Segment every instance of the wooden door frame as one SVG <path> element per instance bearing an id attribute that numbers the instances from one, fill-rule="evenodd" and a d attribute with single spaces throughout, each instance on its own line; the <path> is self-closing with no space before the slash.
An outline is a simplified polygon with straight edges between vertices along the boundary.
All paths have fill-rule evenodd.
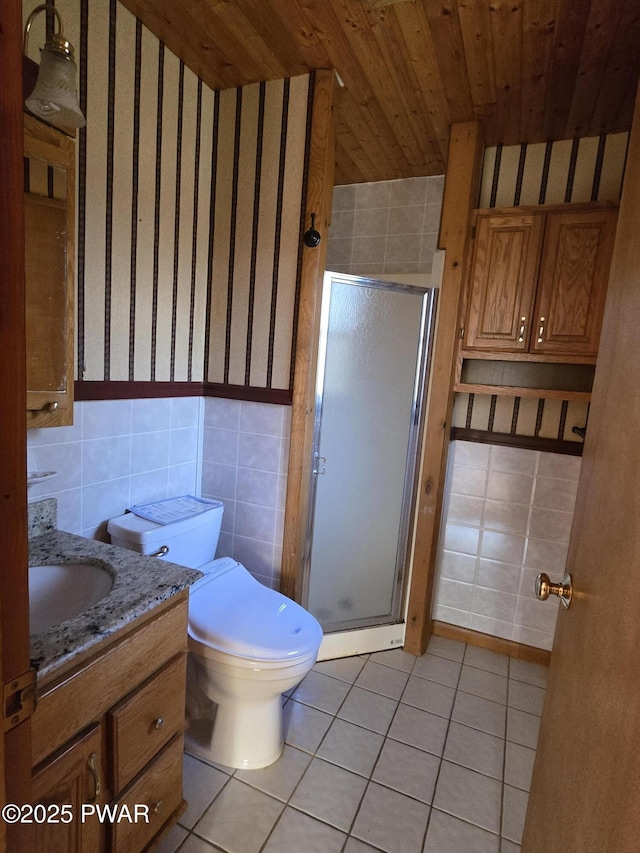
<path id="1" fill-rule="evenodd" d="M 478 202 L 484 152 L 484 143 L 480 122 L 472 121 L 452 125 L 451 130 L 438 247 L 446 252 L 437 310 L 436 335 L 431 367 L 431 377 L 423 435 L 422 467 L 417 498 L 417 509 L 404 650 L 415 655 L 421 655 L 425 652 L 433 622 L 431 614 L 436 570 L 436 560 L 442 511 L 454 394 L 454 385 L 460 313 L 464 289 L 465 268 L 472 216 Z"/>
<path id="2" fill-rule="evenodd" d="M 459 313 L 463 289 L 464 266 L 472 213 L 477 206 L 484 151 L 483 139 L 479 121 L 452 124 L 440 230 L 439 247 L 447 251 L 437 313 L 436 335 L 422 444 L 422 465 L 414 524 L 412 572 L 409 590 L 405 650 L 417 655 L 424 653 L 432 626 L 431 614 L 437 547 L 442 506 L 453 399 L 453 386 Z M 304 250 L 299 319 L 297 333 L 281 588 L 285 594 L 300 600 L 304 551 L 309 507 L 309 487 L 315 406 L 315 373 L 320 321 L 320 299 L 327 249 L 321 244 L 320 249 Z M 316 212 L 324 237 L 330 220 L 334 173 L 335 135 L 333 108 L 336 92 L 333 72 L 317 72 L 314 98 L 307 212 Z"/>
<path id="3" fill-rule="evenodd" d="M 327 251 L 328 233 L 331 217 L 336 143 L 335 108 L 338 86 L 333 70 L 315 71 L 305 217 L 305 223 L 311 223 L 311 213 L 315 214 L 315 226 L 321 235 L 320 245 L 313 248 L 303 246 L 297 330 L 295 344 L 294 378 L 286 500 L 282 567 L 280 588 L 284 594 L 299 601 L 302 588 L 302 567 L 309 507 L 310 463 L 313 440 L 315 378 L 320 320 L 320 306 Z"/>
<path id="4" fill-rule="evenodd" d="M 2 474 L 0 542 L 3 566 L 0 576 L 0 621 L 2 684 L 29 670 L 28 593 L 27 568 L 28 559 L 26 473 L 26 356 L 24 306 L 23 123 L 22 84 L 22 5 L 16 0 L 10 0 L 4 5 L 0 35 L 0 79 L 11 84 L 0 87 L 0 126 L 3 130 L 0 148 L 0 209 L 3 221 L 0 230 L 0 263 L 2 268 L 0 287 L 0 334 L 6 355 L 0 364 L 0 396 L 4 413 L 0 421 L 0 467 Z M 2 800 L 20 804 L 30 800 L 30 723 L 29 719 L 4 734 L 0 780 Z M 15 831 L 17 826 L 7 826 L 0 820 L 0 850 L 29 849 Z"/>

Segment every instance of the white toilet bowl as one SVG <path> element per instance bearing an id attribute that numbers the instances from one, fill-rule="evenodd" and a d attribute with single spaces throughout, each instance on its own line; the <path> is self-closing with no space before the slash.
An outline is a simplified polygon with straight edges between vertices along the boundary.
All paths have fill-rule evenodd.
<path id="1" fill-rule="evenodd" d="M 266 766 L 277 759 L 283 748 L 282 713 L 282 693 L 297 685 L 315 663 L 322 637 L 322 629 L 313 616 L 293 601 L 256 581 L 244 567 L 231 558 L 211 559 L 216 550 L 223 512 L 223 503 L 186 497 L 146 505 L 144 516 L 134 511 L 110 520 L 108 528 L 113 544 L 199 570 L 206 575 L 189 589 L 189 656 L 186 711 L 188 726 L 185 736 L 186 750 L 208 761 L 238 768 L 257 768 Z M 195 515 L 164 524 L 149 520 L 149 511 L 174 518 L 186 502 L 202 504 Z"/>
<path id="2" fill-rule="evenodd" d="M 186 734 L 186 750 L 208 761 L 238 768 L 254 769 L 267 766 L 278 758 L 283 749 L 282 694 L 299 683 L 315 663 L 323 632 L 314 617 L 290 599 L 256 581 L 243 566 L 227 558 L 199 567 L 207 576 L 191 589 L 189 604 L 189 647 L 192 658 L 187 700 L 188 727 Z M 198 691 L 217 704 L 214 726 L 198 725 L 198 715 L 210 713 Z"/>

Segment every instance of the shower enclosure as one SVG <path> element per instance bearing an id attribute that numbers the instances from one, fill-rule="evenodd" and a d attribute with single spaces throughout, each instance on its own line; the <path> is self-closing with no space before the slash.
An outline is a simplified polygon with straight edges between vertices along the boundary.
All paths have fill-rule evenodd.
<path id="1" fill-rule="evenodd" d="M 436 294 L 435 290 L 390 283 L 327 272 L 324 280 L 316 392 L 311 501 L 304 563 L 303 602 L 322 624 L 333 655 L 360 653 L 402 644 L 404 637 L 404 608 L 422 420 L 429 365 Z"/>

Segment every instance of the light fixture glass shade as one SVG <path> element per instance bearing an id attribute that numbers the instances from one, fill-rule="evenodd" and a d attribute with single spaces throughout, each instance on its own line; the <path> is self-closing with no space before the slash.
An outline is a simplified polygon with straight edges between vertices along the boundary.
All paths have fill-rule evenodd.
<path id="1" fill-rule="evenodd" d="M 47 44 L 41 51 L 41 61 L 37 81 L 33 92 L 25 101 L 27 108 L 35 115 L 55 126 L 64 128 L 81 127 L 87 124 L 78 104 L 76 82 L 77 69 L 74 60 L 51 44 Z"/>

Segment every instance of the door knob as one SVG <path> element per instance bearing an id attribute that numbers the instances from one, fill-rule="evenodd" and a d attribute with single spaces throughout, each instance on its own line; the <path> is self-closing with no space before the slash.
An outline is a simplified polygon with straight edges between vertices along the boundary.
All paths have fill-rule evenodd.
<path id="1" fill-rule="evenodd" d="M 544 601 L 548 599 L 550 595 L 555 595 L 559 597 L 565 609 L 569 608 L 572 597 L 572 579 L 570 574 L 565 574 L 561 583 L 552 583 L 546 573 L 541 573 L 537 575 L 535 583 L 535 592 L 538 599 Z"/>

